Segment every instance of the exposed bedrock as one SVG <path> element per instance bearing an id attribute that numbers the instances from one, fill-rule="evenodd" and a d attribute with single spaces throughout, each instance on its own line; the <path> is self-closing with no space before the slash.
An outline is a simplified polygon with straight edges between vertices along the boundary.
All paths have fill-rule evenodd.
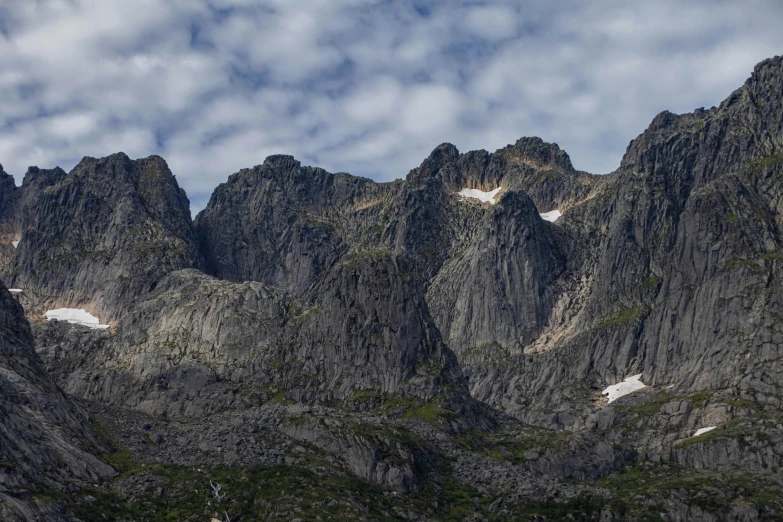
<path id="1" fill-rule="evenodd" d="M 7 218 L 20 241 L 2 275 L 9 286 L 24 289 L 28 313 L 39 314 L 48 309 L 64 307 L 85 308 L 105 322 L 114 323 L 122 317 L 168 273 L 177 269 L 203 266 L 192 232 L 188 199 L 161 157 L 154 156 L 135 161 L 120 153 L 102 159 L 84 158 L 67 176 L 62 170 L 44 171 L 31 167 L 17 193 L 14 212 Z"/>
<path id="2" fill-rule="evenodd" d="M 31 330 L 22 309 L 0 281 L 0 513 L 4 520 L 63 520 L 64 515 L 45 502 L 39 502 L 35 495 L 45 491 L 66 492 L 83 484 L 101 482 L 115 475 L 115 471 L 96 456 L 107 450 L 107 446 L 90 431 L 88 416 L 65 395 L 49 377 L 35 351 Z"/>
<path id="3" fill-rule="evenodd" d="M 464 410 L 468 419 L 472 407 L 457 359 L 442 341 L 430 317 L 421 290 L 417 288 L 404 259 L 359 257 L 335 266 L 324 282 L 315 303 L 300 302 L 273 288 L 256 282 L 236 283 L 222 281 L 193 270 L 173 272 L 111 332 L 90 331 L 53 323 L 39 327 L 39 349 L 50 363 L 50 369 L 69 394 L 170 416 L 210 414 L 228 408 L 245 408 L 278 395 L 302 402 L 343 402 L 358 394 L 376 394 L 379 398 L 402 394 Z"/>

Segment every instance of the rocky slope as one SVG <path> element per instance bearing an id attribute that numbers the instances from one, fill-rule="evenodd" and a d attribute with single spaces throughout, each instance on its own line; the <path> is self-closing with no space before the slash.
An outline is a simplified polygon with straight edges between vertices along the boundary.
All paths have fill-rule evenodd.
<path id="1" fill-rule="evenodd" d="M 404 179 L 389 184 L 304 166 L 289 156 L 271 156 L 262 165 L 230 175 L 191 224 L 187 199 L 161 158 L 86 158 L 70 173 L 31 169 L 18 189 L 6 174 L 0 177 L 0 255 L 6 281 L 25 290 L 19 297 L 32 321 L 40 370 L 89 410 L 113 441 L 112 465 L 123 473 L 110 486 L 78 487 L 63 500 L 80 519 L 249 519 L 261 512 L 269 519 L 550 520 L 775 520 L 783 514 L 780 492 L 783 485 L 783 327 L 780 261 L 783 187 L 783 58 L 761 62 L 746 83 L 718 107 L 683 115 L 662 113 L 630 144 L 618 170 L 603 177 L 577 171 L 559 146 L 528 137 L 493 153 L 478 151 L 462 154 L 451 144 L 440 145 Z M 106 332 L 39 319 L 42 311 L 55 305 L 85 306 L 113 324 Z M 600 390 L 638 373 L 645 388 L 608 404 Z M 492 204 L 458 195 L 464 188 L 499 192 Z M 553 224 L 539 214 L 555 210 L 563 213 Z M 213 492 L 216 480 L 228 495 Z"/>
<path id="2" fill-rule="evenodd" d="M 303 303 L 259 282 L 235 283 L 215 279 L 194 270 L 174 272 L 160 283 L 155 292 L 118 323 L 115 333 L 78 330 L 54 323 L 40 326 L 38 347 L 52 365 L 53 374 L 68 393 L 106 403 L 135 408 L 150 414 L 199 416 L 231 409 L 244 409 L 278 395 L 298 402 L 347 403 L 355 410 L 363 407 L 357 397 L 378 396 L 364 407 L 378 406 L 380 398 L 405 395 L 428 401 L 436 399 L 470 409 L 467 387 L 454 354 L 443 344 L 428 315 L 423 295 L 406 278 L 401 261 L 364 258 L 337 267 L 323 283 L 327 288 L 313 304 Z"/>
<path id="3" fill-rule="evenodd" d="M 87 414 L 72 402 L 54 383 L 46 373 L 40 360 L 36 354 L 31 330 L 20 306 L 4 286 L 0 283 L 0 516 L 5 520 L 61 520 L 67 517 L 64 510 L 52 502 L 82 485 L 101 482 L 115 475 L 115 471 L 95 455 L 108 451 L 107 446 L 90 431 Z"/>

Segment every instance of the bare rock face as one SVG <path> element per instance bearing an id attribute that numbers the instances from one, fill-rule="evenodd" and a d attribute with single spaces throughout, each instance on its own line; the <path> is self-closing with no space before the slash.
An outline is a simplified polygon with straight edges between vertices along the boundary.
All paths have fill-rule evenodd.
<path id="1" fill-rule="evenodd" d="M 24 289 L 30 311 L 39 313 L 47 308 L 84 307 L 106 322 L 115 322 L 142 296 L 151 291 L 165 274 L 178 269 L 202 265 L 192 232 L 187 198 L 162 159 L 156 156 L 134 162 L 121 153 L 102 159 L 86 158 L 67 175 L 62 170 L 44 171 L 32 168 L 27 173 L 13 217 L 15 230 L 21 231 L 21 241 L 5 271 L 6 280 L 12 286 Z"/>
<path id="2" fill-rule="evenodd" d="M 567 321 L 553 313 L 542 339 L 524 348 L 517 363 L 520 368 L 537 368 L 531 381 L 520 377 L 531 370 L 501 369 L 488 357 L 487 367 L 473 370 L 471 384 L 476 396 L 499 405 L 510 401 L 530 405 L 552 403 L 554 384 L 598 388 L 632 374 L 643 373 L 643 382 L 690 392 L 735 386 L 755 368 L 766 368 L 779 347 L 781 285 L 777 276 L 780 241 L 781 140 L 783 136 L 778 120 L 783 72 L 780 58 L 761 63 L 745 85 L 717 108 L 681 116 L 663 112 L 640 137 L 632 142 L 619 170 L 605 178 L 589 199 L 566 212 L 559 227 L 577 239 L 584 263 L 561 278 L 560 287 L 566 290 L 557 300 L 570 303 Z M 587 405 L 584 399 L 573 405 L 577 410 Z"/>
<path id="3" fill-rule="evenodd" d="M 35 493 L 52 490 L 60 494 L 79 484 L 100 482 L 113 476 L 115 470 L 94 456 L 107 450 L 105 443 L 96 438 L 89 429 L 87 415 L 68 398 L 47 375 L 35 351 L 30 326 L 24 317 L 22 309 L 5 287 L 0 282 L 0 512 L 5 520 L 62 520 L 57 508 L 34 498 Z"/>
<path id="4" fill-rule="evenodd" d="M 202 252 L 206 260 L 207 272 L 220 278 L 238 282 L 252 280 L 275 286 L 300 297 L 314 284 L 320 274 L 329 269 L 348 248 L 338 231 L 342 213 L 364 203 L 371 205 L 375 194 L 383 192 L 374 181 L 342 174 L 333 175 L 321 169 L 304 167 L 291 156 L 270 156 L 262 165 L 236 173 L 216 189 L 205 210 L 196 217 L 195 226 Z"/>
<path id="5" fill-rule="evenodd" d="M 456 408 L 471 408 L 466 385 L 454 353 L 445 346 L 429 315 L 423 294 L 408 275 L 403 260 L 362 258 L 335 268 L 322 284 L 326 288 L 313 304 L 296 300 L 274 288 L 256 282 L 234 283 L 218 280 L 194 270 L 176 271 L 162 281 L 158 288 L 119 323 L 115 333 L 78 330 L 54 323 L 40 327 L 38 342 L 54 376 L 69 394 L 166 416 L 201 416 L 229 409 L 245 409 L 279 394 L 298 402 L 343 403 L 358 394 L 369 394 L 381 398 L 399 395 L 415 396 L 426 402 L 436 400 Z"/>
<path id="6" fill-rule="evenodd" d="M 534 341 L 548 320 L 555 302 L 555 282 L 566 269 L 569 247 L 563 234 L 553 225 L 541 219 L 533 202 L 522 192 L 507 192 L 500 200 L 475 226 L 477 232 L 459 253 L 447 262 L 434 279 L 428 292 L 428 301 L 434 312 L 435 320 L 450 346 L 459 354 L 472 349 L 484 349 L 492 345 L 522 347 Z"/>
<path id="7" fill-rule="evenodd" d="M 297 361 L 302 361 L 303 372 L 318 378 L 320 392 L 346 398 L 357 392 L 369 391 L 388 396 L 396 394 L 414 395 L 425 400 L 434 400 L 441 387 L 454 389 L 455 393 L 467 397 L 467 390 L 454 354 L 443 342 L 430 316 L 424 296 L 409 262 L 403 257 L 366 255 L 347 260 L 338 266 L 324 279 L 314 311 L 305 317 L 295 339 Z"/>
<path id="8" fill-rule="evenodd" d="M 237 284 L 215 279 L 195 270 L 173 272 L 161 282 L 153 293 L 122 319 L 112 332 L 89 330 L 53 322 L 40 326 L 38 334 L 38 348 L 48 362 L 52 374 L 68 393 L 108 404 L 119 405 L 166 417 L 207 415 L 231 408 L 247 408 L 259 394 L 236 388 L 242 383 L 264 385 L 271 383 L 277 373 L 273 364 L 278 340 L 289 316 L 297 309 L 297 304 L 277 290 L 258 283 Z M 268 388 L 267 398 L 275 392 Z"/>

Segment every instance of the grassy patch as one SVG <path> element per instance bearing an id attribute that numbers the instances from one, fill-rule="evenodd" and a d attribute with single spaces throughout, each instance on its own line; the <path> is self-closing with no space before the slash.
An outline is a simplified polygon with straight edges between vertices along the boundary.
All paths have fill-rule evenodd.
<path id="1" fill-rule="evenodd" d="M 556 450 L 563 447 L 567 441 L 573 437 L 573 432 L 565 430 L 559 431 L 540 429 L 528 429 L 513 437 L 503 434 L 484 433 L 476 430 L 463 433 L 457 438 L 457 444 L 462 450 L 475 452 L 501 460 L 517 463 L 524 462 L 527 452 L 540 452 L 550 450 Z"/>
<path id="2" fill-rule="evenodd" d="M 700 408 L 704 406 L 708 401 L 712 395 L 712 391 L 703 391 L 691 395 L 686 398 L 692 404 L 694 408 Z"/>
<path id="3" fill-rule="evenodd" d="M 747 399 L 741 398 L 737 398 L 735 399 L 725 399 L 720 402 L 724 402 L 723 403 L 735 408 L 745 408 L 751 405 L 753 403 Z"/>
<path id="4" fill-rule="evenodd" d="M 377 404 L 381 399 L 380 395 L 377 391 L 363 390 L 358 390 L 353 392 L 351 396 L 348 400 L 349 402 L 358 403 L 373 403 Z"/>
<path id="5" fill-rule="evenodd" d="M 778 164 L 783 164 L 783 154 L 778 154 L 774 155 L 771 155 L 759 157 L 754 159 L 750 161 L 750 167 L 751 171 L 755 174 L 761 174 L 764 170 L 770 166 Z"/>
<path id="6" fill-rule="evenodd" d="M 270 396 L 268 402 L 276 402 L 284 404 L 295 404 L 295 401 L 286 397 L 286 394 L 285 390 L 279 390 Z"/>
<path id="7" fill-rule="evenodd" d="M 453 411 L 443 408 L 434 401 L 430 401 L 417 408 L 406 412 L 405 417 L 418 417 L 434 425 L 438 424 L 439 420 L 454 420 L 458 418 L 458 415 Z"/>
<path id="8" fill-rule="evenodd" d="M 597 328 L 601 330 L 609 328 L 613 326 L 619 325 L 631 322 L 640 317 L 642 310 L 641 306 L 622 310 L 610 316 L 598 324 Z"/>
<path id="9" fill-rule="evenodd" d="M 89 415 L 89 421 L 88 426 L 91 432 L 99 438 L 104 440 L 112 443 L 113 439 L 100 424 L 97 419 L 94 415 Z"/>
<path id="10" fill-rule="evenodd" d="M 151 437 L 149 433 L 145 432 L 143 435 L 143 439 L 151 446 L 155 446 L 154 447 L 158 446 L 158 443 L 154 442 L 151 438 Z"/>
<path id="11" fill-rule="evenodd" d="M 417 397 L 396 395 L 389 398 L 379 407 L 372 411 L 376 412 L 374 413 L 405 418 L 411 418 L 418 417 L 436 426 L 442 420 L 453 420 L 459 418 L 456 413 L 440 406 L 438 403 L 439 397 L 426 403 Z"/>
<path id="12" fill-rule="evenodd" d="M 768 489 L 770 485 L 769 479 L 756 473 L 703 471 L 684 468 L 672 463 L 658 466 L 643 466 L 639 464 L 627 468 L 617 476 L 596 481 L 595 483 L 612 491 L 613 501 L 630 506 L 641 496 L 665 498 L 675 492 L 687 502 L 704 508 L 714 513 L 726 508 L 733 504 L 746 502 L 764 509 L 768 513 L 779 513 L 783 506 L 783 500 L 778 493 Z M 725 492 L 731 492 L 729 497 Z"/>
<path id="13" fill-rule="evenodd" d="M 730 258 L 724 265 L 723 269 L 729 269 L 738 266 L 744 266 L 751 269 L 755 267 L 754 259 Z"/>
<path id="14" fill-rule="evenodd" d="M 119 449 L 113 453 L 105 456 L 105 460 L 124 475 L 127 474 L 133 474 L 139 470 L 140 466 L 134 459 L 130 450 L 124 449 Z"/>
<path id="15" fill-rule="evenodd" d="M 376 438 L 388 439 L 410 447 L 424 447 L 425 443 L 421 436 L 402 425 L 380 425 L 365 423 L 352 424 L 352 431 L 356 434 L 367 439 Z"/>
<path id="16" fill-rule="evenodd" d="M 422 402 L 420 399 L 410 396 L 395 395 L 395 396 L 390 397 L 379 407 L 374 410 L 375 413 L 388 415 L 401 416 L 405 415 L 410 411 L 416 409 Z"/>
<path id="17" fill-rule="evenodd" d="M 45 487 L 39 487 L 32 492 L 32 495 L 36 500 L 44 502 L 48 502 L 64 500 L 66 497 L 64 494 L 57 490 L 51 488 Z"/>
<path id="18" fill-rule="evenodd" d="M 715 429 L 694 437 L 690 437 L 684 440 L 679 442 L 676 446 L 678 448 L 684 450 L 692 445 L 704 442 L 720 437 L 725 434 L 719 429 Z"/>
<path id="19" fill-rule="evenodd" d="M 488 494 L 448 476 L 428 482 L 426 487 L 418 493 L 403 495 L 353 476 L 324 470 L 316 471 L 296 466 L 273 465 L 269 466 L 196 468 L 148 463 L 143 470 L 150 478 L 148 487 L 130 500 L 111 489 L 85 488 L 68 500 L 69 507 L 75 515 L 86 522 L 109 520 L 145 521 L 203 521 L 216 512 L 228 512 L 232 520 L 247 521 L 300 519 L 325 521 L 368 520 L 383 522 L 408 519 L 408 513 L 415 513 L 428 520 L 454 522 L 473 519 L 502 521 L 563 520 L 600 520 L 601 512 L 607 507 L 622 520 L 659 520 L 661 510 L 654 504 L 674 492 L 689 502 L 715 512 L 738 502 L 755 505 L 768 514 L 781 512 L 781 500 L 778 492 L 769 489 L 769 481 L 763 477 L 738 473 L 734 475 L 695 471 L 669 464 L 655 467 L 638 465 L 629 467 L 617 476 L 585 482 L 609 492 L 607 497 L 594 494 L 584 494 L 574 499 L 558 500 L 547 498 L 517 502 L 500 494 Z M 228 495 L 216 504 L 210 493 L 210 481 L 218 482 Z M 503 501 L 502 511 L 489 509 L 498 499 Z M 537 429 L 527 435 L 542 442 Z M 495 443 L 485 435 L 479 437 L 481 443 Z M 559 438 L 561 432 L 551 432 L 550 442 Z M 62 500 L 62 496 L 55 492 L 51 499 Z M 639 503 L 640 497 L 648 497 L 650 501 Z M 42 490 L 38 496 L 46 499 L 46 492 Z M 723 494 L 731 490 L 730 498 Z"/>
<path id="20" fill-rule="evenodd" d="M 697 437 L 690 437 L 677 443 L 675 447 L 683 450 L 694 444 L 705 442 L 717 438 L 737 438 L 741 440 L 750 433 L 751 428 L 750 424 L 752 417 L 745 418 L 735 417 L 730 420 L 726 425 L 702 434 Z"/>
<path id="21" fill-rule="evenodd" d="M 675 398 L 665 391 L 659 391 L 652 395 L 651 395 L 649 400 L 637 405 L 625 407 L 619 407 L 619 410 L 634 416 L 648 418 L 657 414 L 664 405 Z"/>

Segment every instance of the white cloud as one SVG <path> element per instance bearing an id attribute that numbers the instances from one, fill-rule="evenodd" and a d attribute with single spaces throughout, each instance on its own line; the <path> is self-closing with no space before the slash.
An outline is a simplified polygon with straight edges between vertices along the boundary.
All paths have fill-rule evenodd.
<path id="1" fill-rule="evenodd" d="M 344 103 L 347 114 L 359 124 L 370 124 L 380 122 L 388 122 L 404 102 L 402 98 L 402 87 L 397 81 L 389 77 L 382 77 L 366 83 L 351 96 L 347 97 Z"/>
<path id="2" fill-rule="evenodd" d="M 398 129 L 418 137 L 425 136 L 434 138 L 433 134 L 449 130 L 454 123 L 459 113 L 461 98 L 460 94 L 448 86 L 427 84 L 410 88 L 405 95 L 405 100 L 398 124 Z"/>
<path id="3" fill-rule="evenodd" d="M 72 167 L 83 155 L 102 156 L 121 150 L 132 156 L 163 155 L 198 207 L 212 188 L 238 169 L 259 164 L 270 153 L 292 154 L 305 163 L 385 180 L 404 176 L 441 142 L 451 141 L 464 151 L 476 148 L 495 150 L 525 135 L 537 135 L 566 149 L 577 168 L 602 173 L 615 169 L 627 144 L 663 109 L 682 112 L 718 103 L 745 80 L 755 63 L 783 50 L 783 36 L 776 22 L 783 17 L 783 4 L 774 0 L 627 3 L 620 0 L 593 2 L 531 0 L 522 7 L 513 1 L 464 1 L 428 5 L 429 15 L 420 14 L 412 0 L 385 3 L 378 0 L 165 0 L 40 0 L 10 3 L 3 11 L 5 33 L 0 38 L 0 162 L 19 178 L 28 165 Z"/>
<path id="4" fill-rule="evenodd" d="M 521 17 L 517 11 L 506 5 L 489 5 L 476 7 L 469 9 L 463 20 L 464 28 L 471 33 L 475 35 L 492 41 L 505 39 L 514 35 L 517 29 Z"/>
<path id="5" fill-rule="evenodd" d="M 95 115 L 87 112 L 72 112 L 62 115 L 53 117 L 48 119 L 45 130 L 53 136 L 66 139 L 71 138 L 78 138 L 94 132 L 98 124 Z"/>

